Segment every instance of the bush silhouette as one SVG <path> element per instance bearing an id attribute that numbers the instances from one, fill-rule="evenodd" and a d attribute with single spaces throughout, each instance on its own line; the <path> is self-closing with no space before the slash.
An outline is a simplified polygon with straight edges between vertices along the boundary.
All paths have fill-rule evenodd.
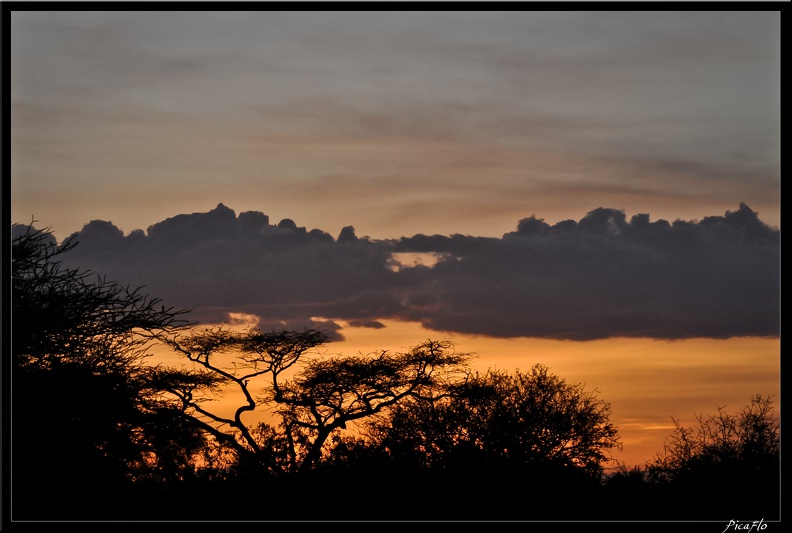
<path id="1" fill-rule="evenodd" d="M 12 471 L 13 517 L 25 519 L 93 518 L 123 509 L 132 512 L 125 498 L 135 481 L 180 479 L 191 472 L 190 455 L 204 446 L 201 434 L 181 415 L 177 403 L 162 401 L 160 384 L 193 379 L 189 374 L 162 372 L 145 364 L 148 348 L 157 336 L 186 324 L 179 316 L 186 312 L 163 308 L 159 301 L 85 270 L 64 268 L 59 258 L 76 244 L 69 240 L 58 246 L 49 231 L 13 225 L 12 256 L 12 449 L 14 464 Z"/>
<path id="2" fill-rule="evenodd" d="M 12 518 L 26 520 L 517 520 L 776 520 L 780 518 L 780 429 L 769 398 L 758 396 L 734 416 L 719 408 L 716 415 L 698 416 L 699 428 L 676 427 L 661 453 L 644 467 L 604 474 L 611 450 L 621 448 L 617 428 L 610 421 L 610 405 L 578 384 L 570 384 L 540 364 L 528 371 L 472 373 L 467 364 L 472 355 L 456 352 L 451 341 L 427 340 L 403 352 L 382 351 L 358 356 L 328 355 L 317 350 L 329 339 L 321 331 L 233 331 L 222 328 L 197 328 L 182 317 L 188 311 L 162 307 L 160 301 L 88 271 L 63 267 L 60 258 L 76 244 L 68 241 L 58 245 L 49 232 L 14 224 L 12 246 Z M 147 364 L 152 343 L 166 343 L 194 368 L 176 369 Z M 213 413 L 204 401 L 214 393 L 235 390 L 243 399 L 230 416 Z M 267 408 L 272 420 L 253 423 L 243 414 Z"/>
<path id="3" fill-rule="evenodd" d="M 726 508 L 733 519 L 757 519 L 776 520 L 780 518 L 780 429 L 778 421 L 774 418 L 771 398 L 756 395 L 736 414 L 729 414 L 719 407 L 714 415 L 697 415 L 698 428 L 684 427 L 675 419 L 676 429 L 666 442 L 664 451 L 647 464 L 648 480 L 660 488 L 666 498 L 688 499 L 697 503 L 677 511 L 680 516 L 701 519 L 716 517 L 721 518 Z"/>

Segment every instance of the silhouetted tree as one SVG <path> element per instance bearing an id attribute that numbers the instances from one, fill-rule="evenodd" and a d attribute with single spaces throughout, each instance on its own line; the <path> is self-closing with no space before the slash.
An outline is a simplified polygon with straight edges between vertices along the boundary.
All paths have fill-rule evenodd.
<path id="1" fill-rule="evenodd" d="M 382 352 L 356 356 L 324 356 L 312 350 L 327 342 L 327 335 L 317 330 L 263 332 L 257 329 L 236 332 L 222 328 L 207 328 L 185 336 L 175 336 L 170 342 L 173 349 L 217 377 L 227 386 L 241 394 L 242 403 L 230 416 L 213 412 L 202 403 L 201 387 L 170 391 L 180 399 L 199 425 L 221 442 L 234 449 L 248 473 L 256 468 L 272 474 L 305 472 L 314 468 L 332 442 L 330 437 L 347 428 L 349 424 L 374 415 L 408 398 L 434 399 L 446 395 L 469 374 L 464 365 L 470 356 L 453 352 L 451 342 L 427 341 L 403 353 Z M 273 424 L 263 423 L 250 427 L 241 415 L 260 408 L 270 410 L 277 420 Z M 260 386 L 263 394 L 253 397 L 253 385 Z"/>
<path id="2" fill-rule="evenodd" d="M 636 465 L 629 469 L 621 462 L 615 469 L 604 476 L 600 496 L 602 502 L 596 513 L 592 513 L 589 519 L 628 520 L 661 520 L 670 518 L 665 503 L 658 501 L 655 490 L 655 485 L 650 483 L 646 469 Z"/>
<path id="3" fill-rule="evenodd" d="M 111 369 L 138 361 L 144 355 L 146 347 L 156 333 L 186 325 L 186 321 L 179 318 L 186 310 L 165 309 L 158 300 L 141 293 L 141 288 L 131 289 L 113 281 L 109 281 L 90 271 L 63 267 L 59 257 L 77 244 L 71 238 L 58 245 L 49 231 L 15 224 L 11 227 L 15 235 L 12 242 L 12 305 L 13 328 L 12 346 L 15 366 L 19 368 L 48 366 L 74 360 L 97 367 Z"/>
<path id="4" fill-rule="evenodd" d="M 667 438 L 663 452 L 647 463 L 648 478 L 666 498 L 675 501 L 692 501 L 692 505 L 678 508 L 675 512 L 679 518 L 722 519 L 725 513 L 737 520 L 737 514 L 746 518 L 750 516 L 771 520 L 780 518 L 780 426 L 773 414 L 771 398 L 757 395 L 735 415 L 728 414 L 719 406 L 715 415 L 697 415 L 698 428 L 686 427 L 673 418 L 676 428 L 673 434 Z"/>
<path id="5" fill-rule="evenodd" d="M 61 256 L 76 245 L 70 239 L 59 245 L 50 232 L 29 226 L 12 225 L 12 306 L 11 310 L 12 386 L 12 468 L 13 511 L 21 518 L 94 517 L 119 505 L 133 512 L 133 507 L 120 496 L 136 482 L 180 479 L 192 472 L 191 455 L 202 450 L 203 435 L 181 411 L 180 405 L 162 396 L 163 389 L 193 383 L 211 386 L 211 379 L 196 373 L 171 371 L 144 364 L 157 337 L 187 324 L 181 317 L 186 311 L 163 308 L 160 301 L 88 271 L 62 266 Z"/>
<path id="6" fill-rule="evenodd" d="M 395 406 L 384 416 L 368 424 L 365 438 L 355 442 L 339 443 L 344 451 L 364 458 L 367 445 L 384 454 L 402 471 L 422 471 L 428 473 L 430 483 L 442 482 L 450 493 L 462 498 L 466 492 L 486 487 L 479 495 L 480 504 L 453 511 L 438 509 L 432 517 L 486 519 L 548 517 L 557 508 L 546 504 L 568 499 L 575 493 L 593 493 L 597 490 L 609 450 L 620 447 L 617 430 L 609 420 L 610 406 L 579 385 L 572 385 L 552 374 L 543 365 L 535 365 L 529 373 L 492 371 L 472 377 L 452 394 L 434 402 L 415 397 Z M 565 510 L 565 516 L 578 516 L 585 513 L 582 503 Z"/>
<path id="7" fill-rule="evenodd" d="M 518 370 L 513 374 L 491 370 L 470 380 L 462 389 L 442 403 L 430 403 L 417 399 L 394 408 L 390 419 L 380 428 L 382 439 L 394 445 L 408 444 L 413 451 L 420 450 L 421 462 L 427 466 L 456 460 L 453 455 L 474 453 L 490 466 L 502 465 L 509 468 L 530 463 L 553 463 L 574 468 L 594 477 L 600 475 L 609 450 L 620 446 L 616 427 L 609 422 L 610 406 L 597 398 L 595 393 L 585 391 L 581 385 L 571 385 L 541 365 L 535 365 L 528 374 Z"/>

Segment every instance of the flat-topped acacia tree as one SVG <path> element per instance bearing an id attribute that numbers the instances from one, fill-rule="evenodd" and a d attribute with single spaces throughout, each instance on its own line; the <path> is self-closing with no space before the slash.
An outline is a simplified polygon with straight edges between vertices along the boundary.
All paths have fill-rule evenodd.
<path id="1" fill-rule="evenodd" d="M 182 401 L 184 409 L 200 427 L 236 452 L 240 462 L 259 464 L 272 473 L 298 472 L 310 470 L 322 456 L 331 435 L 346 428 L 348 423 L 372 416 L 409 397 L 434 400 L 451 394 L 467 380 L 470 372 L 466 365 L 471 355 L 455 352 L 451 342 L 428 340 L 405 352 L 383 351 L 367 355 L 347 356 L 325 356 L 313 350 L 329 341 L 327 335 L 317 330 L 263 332 L 257 329 L 238 332 L 219 327 L 198 330 L 187 336 L 176 336 L 167 341 L 174 350 L 241 395 L 244 400 L 231 415 L 223 416 L 207 408 L 199 385 L 170 390 Z M 266 409 L 280 419 L 276 427 L 262 422 L 252 428 L 242 419 L 245 413 Z M 252 387 L 260 387 L 258 395 Z"/>

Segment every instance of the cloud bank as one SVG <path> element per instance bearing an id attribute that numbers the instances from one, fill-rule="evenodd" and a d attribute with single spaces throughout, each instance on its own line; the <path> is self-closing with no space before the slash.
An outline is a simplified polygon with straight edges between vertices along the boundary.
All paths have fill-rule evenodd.
<path id="1" fill-rule="evenodd" d="M 65 261 L 144 290 L 168 305 L 193 309 L 192 319 L 207 323 L 234 322 L 245 316 L 256 317 L 260 328 L 317 326 L 342 339 L 344 325 L 383 328 L 383 320 L 416 321 L 435 331 L 489 336 L 582 340 L 622 337 L 669 339 L 780 335 L 780 231 L 767 225 L 744 203 L 735 211 L 694 221 L 652 221 L 647 213 L 629 217 L 621 210 L 598 207 L 578 220 L 567 220 L 551 225 L 534 216 L 519 220 L 515 230 L 498 238 L 463 235 L 423 235 L 382 240 L 358 237 L 350 225 L 334 236 L 317 229 L 308 230 L 289 218 L 273 224 L 263 212 L 249 211 L 238 213 L 222 204 L 207 212 L 179 215 L 126 235 L 109 221 L 93 220 L 72 236 L 80 242 Z"/>

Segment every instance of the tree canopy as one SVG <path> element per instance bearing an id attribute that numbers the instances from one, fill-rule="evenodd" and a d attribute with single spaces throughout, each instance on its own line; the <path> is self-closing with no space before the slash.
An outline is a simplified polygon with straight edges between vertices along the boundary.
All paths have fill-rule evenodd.
<path id="1" fill-rule="evenodd" d="M 453 352 L 453 343 L 429 340 L 403 353 L 383 352 L 357 356 L 321 356 L 309 351 L 327 342 L 327 335 L 317 330 L 264 332 L 257 329 L 240 332 L 219 328 L 207 328 L 186 336 L 175 336 L 169 342 L 172 348 L 228 386 L 234 387 L 244 400 L 231 416 L 220 416 L 203 405 L 200 387 L 184 390 L 171 390 L 208 433 L 230 446 L 241 456 L 252 456 L 271 473 L 295 472 L 312 468 L 321 459 L 330 435 L 347 428 L 347 424 L 375 415 L 408 398 L 421 398 L 431 401 L 448 394 L 469 376 L 465 364 L 470 355 Z M 242 414 L 267 406 L 278 419 L 274 426 L 263 422 L 252 428 L 243 419 Z M 261 392 L 254 396 L 253 386 L 258 386 Z"/>
<path id="2" fill-rule="evenodd" d="M 185 310 L 165 309 L 158 300 L 86 270 L 64 268 L 59 258 L 76 244 L 70 240 L 58 245 L 48 230 L 37 230 L 30 226 L 14 226 L 12 245 L 12 446 L 14 462 L 12 477 L 17 516 L 48 516 L 53 513 L 74 517 L 92 517 L 114 490 L 123 493 L 133 481 L 181 480 L 192 471 L 191 456 L 202 448 L 202 434 L 183 415 L 177 404 L 164 398 L 162 385 L 200 381 L 201 377 L 192 373 L 167 370 L 145 364 L 151 344 L 159 336 L 186 326 Z"/>
<path id="3" fill-rule="evenodd" d="M 609 421 L 610 405 L 596 397 L 596 393 L 587 391 L 580 384 L 574 385 L 551 373 L 546 366 L 536 365 L 527 373 L 517 371 L 511 374 L 493 370 L 473 377 L 452 395 L 439 402 L 430 402 L 417 398 L 395 407 L 388 418 L 369 426 L 375 440 L 395 454 L 411 456 L 423 466 L 445 465 L 472 460 L 491 469 L 513 469 L 528 465 L 552 465 L 573 469 L 593 477 L 599 476 L 612 448 L 620 448 L 617 428 Z"/>
<path id="4" fill-rule="evenodd" d="M 540 364 L 527 371 L 474 373 L 469 366 L 473 354 L 458 352 L 453 341 L 429 339 L 401 352 L 385 350 L 351 356 L 328 353 L 329 336 L 320 330 L 236 330 L 221 326 L 199 327 L 185 319 L 189 311 L 165 307 L 160 300 L 86 270 L 64 267 L 60 258 L 77 244 L 69 240 L 58 245 L 48 231 L 12 225 L 12 510 L 20 519 L 290 519 L 327 519 L 328 509 L 370 519 L 556 519 L 559 502 L 572 502 L 561 518 L 620 517 L 613 501 L 630 503 L 631 518 L 719 518 L 722 506 L 771 519 L 780 515 L 780 428 L 769 398 L 758 395 L 735 416 L 720 408 L 716 415 L 699 416 L 697 430 L 677 423 L 662 452 L 643 468 L 606 474 L 605 467 L 621 444 L 609 404 L 580 384 L 571 384 Z M 150 362 L 154 345 L 172 349 L 184 363 L 174 368 Z M 210 401 L 222 394 L 240 401 L 227 412 Z M 261 502 L 277 502 L 262 515 Z M 683 505 L 696 498 L 697 508 Z"/>

